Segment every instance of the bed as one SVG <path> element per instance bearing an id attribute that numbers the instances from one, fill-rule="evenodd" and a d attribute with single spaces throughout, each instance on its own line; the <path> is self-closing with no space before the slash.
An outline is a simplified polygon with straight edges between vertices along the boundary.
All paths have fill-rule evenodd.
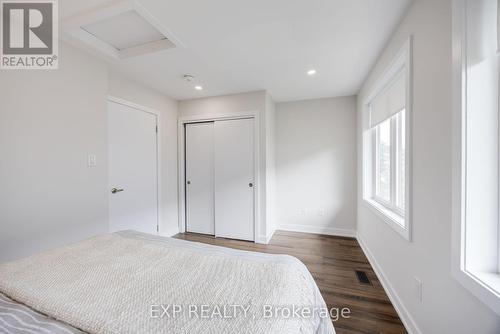
<path id="1" fill-rule="evenodd" d="M 0 333 L 181 333 L 268 333 L 273 334 L 290 333 L 331 334 L 335 333 L 324 301 L 311 275 L 302 262 L 291 256 L 250 252 L 128 231 L 101 235 L 73 244 L 0 265 Z"/>

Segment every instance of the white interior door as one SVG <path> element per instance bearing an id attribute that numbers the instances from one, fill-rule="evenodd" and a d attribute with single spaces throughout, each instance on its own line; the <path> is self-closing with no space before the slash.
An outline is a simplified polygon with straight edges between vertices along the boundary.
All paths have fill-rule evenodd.
<path id="1" fill-rule="evenodd" d="M 108 135 L 109 179 L 109 215 L 111 232 L 128 229 L 149 233 L 157 233 L 158 218 L 157 159 L 157 116 L 152 114 L 117 103 L 108 101 Z"/>
<path id="2" fill-rule="evenodd" d="M 215 128 L 215 230 L 216 236 L 246 240 L 254 240 L 254 123 L 254 119 L 239 119 L 235 120 L 215 121 Z"/>
<path id="3" fill-rule="evenodd" d="M 207 122 L 205 123 L 194 123 L 186 124 L 185 135 L 186 155 L 186 231 L 191 232 L 214 235 L 214 122 Z"/>

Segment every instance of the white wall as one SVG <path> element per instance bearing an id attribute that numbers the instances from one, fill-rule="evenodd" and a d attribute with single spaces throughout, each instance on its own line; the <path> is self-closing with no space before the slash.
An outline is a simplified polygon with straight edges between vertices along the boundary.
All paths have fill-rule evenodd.
<path id="1" fill-rule="evenodd" d="M 265 136 L 266 144 L 266 220 L 267 224 L 265 233 L 267 240 L 271 239 L 277 227 L 276 224 L 276 165 L 275 152 L 276 154 L 275 146 L 276 144 L 275 139 L 275 131 L 276 127 L 275 122 L 276 115 L 275 104 L 272 97 L 269 93 L 266 93 L 265 108 L 265 122 L 266 132 Z"/>
<path id="2" fill-rule="evenodd" d="M 203 98 L 179 101 L 179 116 L 202 116 L 211 117 L 215 115 L 224 115 L 247 111 L 262 111 L 265 107 L 265 91 L 255 91 L 246 93 L 227 95 Z"/>
<path id="3" fill-rule="evenodd" d="M 107 71 L 105 64 L 61 42 L 59 70 L 44 70 L 2 71 L 0 78 L 0 261 L 9 260 L 107 231 L 108 227 L 106 140 L 106 122 Z M 97 155 L 97 168 L 87 168 L 87 156 L 91 153 Z"/>
<path id="4" fill-rule="evenodd" d="M 361 180 L 361 131 L 364 117 L 362 104 L 374 83 L 410 34 L 414 36 L 413 141 L 413 209 L 412 242 L 407 242 L 362 203 L 361 183 L 358 187 L 358 235 L 374 266 L 378 270 L 404 321 L 411 332 L 428 334 L 459 333 L 491 334 L 500 332 L 500 318 L 462 287 L 451 275 L 451 160 L 452 88 L 451 17 L 451 0 L 421 0 L 414 2 L 405 18 L 389 43 L 363 87 L 358 97 L 358 179 Z M 423 303 L 419 302 L 416 296 L 413 280 L 416 276 L 423 281 Z"/>
<path id="5" fill-rule="evenodd" d="M 272 232 L 268 230 L 266 222 L 267 214 L 267 200 L 266 196 L 267 190 L 267 180 L 266 175 L 268 167 L 266 149 L 267 151 L 267 143 L 266 136 L 267 132 L 273 133 L 271 129 L 266 129 L 266 123 L 267 119 L 266 114 L 267 108 L 270 108 L 270 116 L 273 113 L 271 108 L 274 103 L 265 91 L 258 91 L 245 93 L 180 101 L 178 105 L 179 117 L 201 116 L 209 118 L 213 117 L 230 116 L 231 114 L 251 111 L 259 113 L 260 125 L 260 133 L 259 137 L 260 141 L 259 153 L 260 163 L 260 178 L 257 191 L 260 191 L 260 201 L 258 205 L 261 234 L 256 241 L 263 242 L 268 239 Z"/>
<path id="6" fill-rule="evenodd" d="M 343 97 L 280 103 L 276 103 L 276 196 L 278 229 L 282 229 L 318 233 L 348 235 L 355 236 L 356 223 L 356 97 Z"/>
<path id="7" fill-rule="evenodd" d="M 137 84 L 112 72 L 108 74 L 106 63 L 62 42 L 60 42 L 60 69 L 51 71 L 2 71 L 0 81 L 0 262 L 13 259 L 58 246 L 108 231 L 107 133 L 107 98 L 108 94 L 160 111 L 161 143 L 161 164 L 163 169 L 160 232 L 164 235 L 170 235 L 178 232 L 177 211 L 177 102 L 155 91 Z M 95 154 L 97 158 L 97 168 L 87 168 L 87 154 Z"/>
<path id="8" fill-rule="evenodd" d="M 159 225 L 160 234 L 166 236 L 170 236 L 179 232 L 178 227 L 178 212 L 177 151 L 177 101 L 170 98 L 161 93 L 138 84 L 114 72 L 109 72 L 109 95 L 116 97 L 121 98 L 130 102 L 159 111 L 160 143 L 161 150 L 160 155 L 161 182 L 160 187 L 160 221 Z"/>

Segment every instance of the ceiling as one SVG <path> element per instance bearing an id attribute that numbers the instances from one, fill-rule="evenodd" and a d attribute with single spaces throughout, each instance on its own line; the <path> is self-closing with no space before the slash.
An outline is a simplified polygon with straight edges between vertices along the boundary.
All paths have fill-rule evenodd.
<path id="1" fill-rule="evenodd" d="M 179 100 L 267 89 L 276 102 L 356 94 L 375 61 L 410 4 L 411 0 L 175 0 L 139 0 L 138 2 L 181 42 L 182 46 L 136 57 L 118 60 L 109 60 L 111 68 L 167 95 Z M 58 2 L 62 19 L 106 5 L 110 0 L 66 0 Z M 182 78 L 184 74 L 195 75 L 195 80 L 189 83 Z M 306 72 L 311 69 L 316 69 L 318 73 L 309 77 Z M 196 84 L 203 86 L 203 91 L 193 89 Z"/>

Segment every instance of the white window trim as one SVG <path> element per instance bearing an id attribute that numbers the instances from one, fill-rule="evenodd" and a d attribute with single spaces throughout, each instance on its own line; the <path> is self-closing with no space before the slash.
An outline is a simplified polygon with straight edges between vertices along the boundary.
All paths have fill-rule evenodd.
<path id="1" fill-rule="evenodd" d="M 466 193 L 466 124 L 465 120 L 467 109 L 466 99 L 467 69 L 467 44 L 466 31 L 467 13 L 465 0 L 454 0 L 453 5 L 453 45 L 452 49 L 453 67 L 452 97 L 453 101 L 452 138 L 452 250 L 452 265 L 451 272 L 453 277 L 468 290 L 500 316 L 500 274 L 488 273 L 473 273 L 466 270 L 465 263 L 465 256 L 466 252 L 465 245 L 465 213 L 466 207 L 465 203 Z"/>
<path id="2" fill-rule="evenodd" d="M 364 116 L 370 118 L 370 104 L 376 96 L 380 94 L 400 74 L 404 71 L 406 82 L 405 125 L 406 136 L 405 165 L 405 206 L 404 217 L 399 209 L 391 209 L 381 203 L 372 197 L 375 185 L 372 153 L 375 148 L 373 133 L 370 128 L 370 132 L 369 138 L 364 137 L 363 146 L 363 203 L 376 214 L 395 231 L 407 241 L 411 241 L 412 221 L 412 134 L 411 130 L 412 120 L 412 96 L 413 88 L 412 84 L 413 80 L 412 61 L 412 35 L 408 38 L 391 63 L 386 69 L 381 77 L 376 83 L 364 103 Z M 391 162 L 391 168 L 395 168 L 395 161 Z M 391 187 L 395 187 L 395 182 L 391 182 Z M 391 145 L 391 150 L 397 149 L 396 148 Z"/>

